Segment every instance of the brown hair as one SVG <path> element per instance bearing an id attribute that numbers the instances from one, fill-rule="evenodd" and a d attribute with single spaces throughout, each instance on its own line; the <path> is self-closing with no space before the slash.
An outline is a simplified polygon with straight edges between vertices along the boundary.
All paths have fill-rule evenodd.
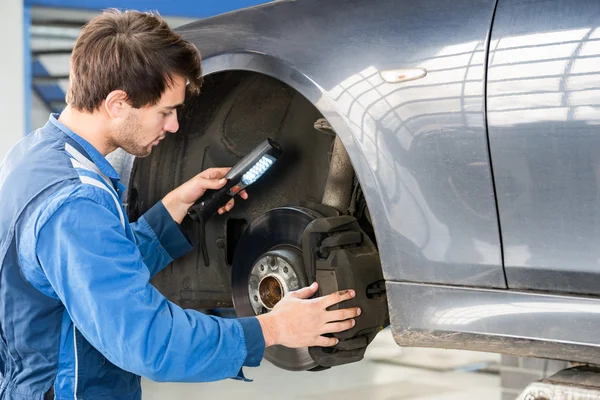
<path id="1" fill-rule="evenodd" d="M 201 58 L 195 46 L 185 40 L 177 33 L 170 29 L 165 21 L 156 13 L 133 11 L 120 11 L 111 9 L 94 18 L 85 25 L 74 47 L 71 58 L 70 82 L 66 100 L 75 109 L 92 112 L 100 107 L 102 102 L 111 91 L 120 89 L 127 93 L 130 104 L 136 108 L 157 103 L 165 90 L 172 85 L 174 75 L 179 75 L 188 79 L 187 90 L 192 94 L 197 94 L 202 83 Z"/>

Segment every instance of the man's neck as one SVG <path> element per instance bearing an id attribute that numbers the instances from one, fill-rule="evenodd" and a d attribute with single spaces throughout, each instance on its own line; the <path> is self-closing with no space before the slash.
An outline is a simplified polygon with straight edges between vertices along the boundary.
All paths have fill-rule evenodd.
<path id="1" fill-rule="evenodd" d="M 61 113 L 58 120 L 65 126 L 88 142 L 105 157 L 117 148 L 111 144 L 108 136 L 106 127 L 102 120 L 102 117 L 96 113 L 90 113 L 82 112 L 72 108 L 71 106 L 67 106 Z"/>

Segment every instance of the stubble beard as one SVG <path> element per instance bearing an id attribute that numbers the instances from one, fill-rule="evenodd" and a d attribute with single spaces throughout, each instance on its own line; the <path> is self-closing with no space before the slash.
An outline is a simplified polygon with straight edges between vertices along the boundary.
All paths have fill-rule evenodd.
<path id="1" fill-rule="evenodd" d="M 142 129 L 139 122 L 139 119 L 136 115 L 130 114 L 124 123 L 122 128 L 114 135 L 116 141 L 115 145 L 121 148 L 128 153 L 136 157 L 141 158 L 147 157 L 151 152 L 152 148 L 152 144 L 146 145 L 142 144 L 143 137 L 142 133 Z"/>

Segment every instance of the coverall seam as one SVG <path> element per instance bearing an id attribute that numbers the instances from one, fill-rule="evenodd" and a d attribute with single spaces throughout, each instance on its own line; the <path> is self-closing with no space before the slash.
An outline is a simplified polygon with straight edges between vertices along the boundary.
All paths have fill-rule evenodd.
<path id="1" fill-rule="evenodd" d="M 153 239 L 152 243 L 153 249 L 148 252 L 149 253 L 147 257 L 144 257 L 144 260 L 150 257 L 154 251 L 159 250 L 163 256 L 165 256 L 172 260 L 173 259 L 166 249 L 164 247 L 157 236 L 149 222 L 142 216 L 138 221 L 143 223 L 144 227 L 148 228 L 151 233 Z"/>

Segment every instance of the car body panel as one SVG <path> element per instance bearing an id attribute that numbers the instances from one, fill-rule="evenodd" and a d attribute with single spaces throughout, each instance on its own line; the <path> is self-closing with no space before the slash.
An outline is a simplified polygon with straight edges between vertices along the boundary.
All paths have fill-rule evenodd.
<path id="1" fill-rule="evenodd" d="M 596 364 L 600 354 L 600 343 L 598 339 L 600 328 L 600 299 L 514 291 L 388 282 L 387 289 L 392 331 L 396 342 L 403 346 L 451 348 L 503 353 L 526 357 L 538 357 Z"/>
<path id="2" fill-rule="evenodd" d="M 499 0 L 494 22 L 490 49 L 487 91 L 488 125 L 505 256 L 505 265 L 509 288 L 578 293 L 600 295 L 600 156 L 600 2 L 593 0 L 570 1 L 566 0 L 540 0 L 523 2 L 519 0 Z"/>
<path id="3" fill-rule="evenodd" d="M 483 0 L 402 2 L 385 0 L 367 2 L 332 0 L 325 2 L 307 0 L 296 2 L 277 2 L 196 22 L 178 30 L 201 50 L 206 74 L 226 70 L 251 70 L 280 79 L 305 95 L 329 121 L 346 147 L 365 193 L 375 228 L 386 280 L 456 284 L 484 287 L 505 288 L 497 215 L 490 168 L 484 113 L 485 48 L 495 4 L 495 0 Z M 378 72 L 382 70 L 418 67 L 428 69 L 423 79 L 395 84 L 384 82 Z"/>

